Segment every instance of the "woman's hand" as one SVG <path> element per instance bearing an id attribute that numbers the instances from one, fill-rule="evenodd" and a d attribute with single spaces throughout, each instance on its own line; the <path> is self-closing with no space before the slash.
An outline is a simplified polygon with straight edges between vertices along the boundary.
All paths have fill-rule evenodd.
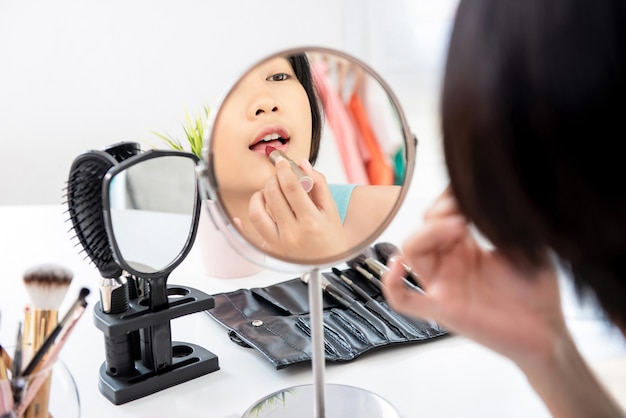
<path id="1" fill-rule="evenodd" d="M 513 360 L 525 374 L 554 417 L 579 417 L 600 416 L 623 417 L 624 413 L 595 377 L 580 354 L 566 326 L 561 307 L 556 272 L 550 265 L 523 272 L 496 250 L 488 250 L 480 246 L 470 232 L 450 192 L 446 191 L 426 214 L 424 225 L 402 246 L 406 259 L 390 262 L 391 270 L 382 278 L 386 285 L 385 296 L 392 307 L 405 314 L 434 320 L 452 332 L 468 337 Z M 401 263 L 408 263 L 420 276 L 419 280 L 425 291 L 424 295 L 406 288 L 402 279 L 404 272 Z"/>
<path id="2" fill-rule="evenodd" d="M 403 270 L 400 262 L 390 262 L 391 271 L 384 277 L 386 287 L 385 295 L 391 306 L 400 312 L 414 316 L 434 320 L 452 332 L 466 336 L 512 359 L 521 365 L 527 363 L 532 364 L 551 355 L 555 339 L 567 332 L 561 309 L 556 272 L 550 265 L 531 271 L 521 271 L 496 250 L 488 250 L 480 246 L 460 214 L 450 191 L 446 191 L 426 213 L 423 227 L 404 243 L 403 250 L 405 260 L 420 276 L 420 283 L 425 290 L 423 294 L 407 289 L 401 279 Z"/>
<path id="3" fill-rule="evenodd" d="M 299 166 L 314 180 L 314 187 L 307 195 L 287 161 L 281 157 L 275 164 L 276 174 L 268 180 L 263 189 L 252 196 L 249 207 L 249 219 L 264 241 L 264 246 L 271 252 L 299 259 L 316 259 L 334 256 L 347 250 L 347 243 L 337 208 L 325 178 L 322 174 L 314 170 L 307 160 L 303 159 Z"/>

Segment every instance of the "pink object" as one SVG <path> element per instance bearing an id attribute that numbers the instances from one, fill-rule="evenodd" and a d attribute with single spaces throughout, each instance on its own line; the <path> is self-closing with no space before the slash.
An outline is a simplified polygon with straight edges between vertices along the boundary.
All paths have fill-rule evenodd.
<path id="1" fill-rule="evenodd" d="M 277 149 L 271 146 L 267 146 L 265 149 L 265 153 L 268 158 L 269 156 L 272 152 L 276 150 Z"/>
<path id="2" fill-rule="evenodd" d="M 328 123 L 334 134 L 341 160 L 343 164 L 348 183 L 366 185 L 370 183 L 365 169 L 363 151 L 354 124 L 346 107 L 338 93 L 333 87 L 328 77 L 328 64 L 322 61 L 315 61 L 312 65 L 312 75 L 317 89 L 324 107 L 324 112 L 327 118 Z"/>
<path id="3" fill-rule="evenodd" d="M 12 411 L 14 406 L 13 396 L 9 380 L 0 380 L 0 416 L 8 413 Z"/>
<path id="4" fill-rule="evenodd" d="M 250 258 L 255 259 L 262 263 L 261 256 L 252 252 L 250 248 L 244 247 L 243 242 L 237 250 L 229 243 L 224 235 L 229 233 L 225 225 L 213 205 L 213 202 L 205 200 L 202 204 L 196 240 L 201 252 L 200 256 L 206 273 L 209 276 L 217 278 L 237 278 L 250 276 L 262 271 L 263 267 L 259 264 L 250 261 Z M 219 229 L 213 221 L 219 222 L 220 227 Z M 243 257 L 242 253 L 247 255 L 249 258 Z"/>

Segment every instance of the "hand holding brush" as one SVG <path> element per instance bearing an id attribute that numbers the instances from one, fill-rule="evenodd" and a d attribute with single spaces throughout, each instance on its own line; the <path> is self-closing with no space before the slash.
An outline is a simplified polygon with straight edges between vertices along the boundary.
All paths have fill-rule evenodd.
<path id="1" fill-rule="evenodd" d="M 369 280 L 382 290 L 384 286 L 381 280 L 384 274 L 390 270 L 388 266 L 377 258 L 364 253 L 363 253 L 351 259 L 346 263 L 352 268 L 358 271 L 364 277 Z M 421 293 L 425 291 L 416 283 L 414 273 L 410 275 L 408 270 L 403 279 L 405 283 L 408 287 Z M 396 252 L 390 252 L 385 255 L 391 256 L 397 254 Z M 406 265 L 405 270 L 409 267 Z"/>
<path id="2" fill-rule="evenodd" d="M 395 245 L 389 242 L 381 242 L 374 244 L 374 250 L 377 258 L 386 266 L 393 256 L 401 255 L 401 250 Z M 423 289 L 419 282 L 419 276 L 407 263 L 402 263 L 402 267 L 407 273 L 404 277 L 405 281 L 415 290 L 421 291 L 423 294 Z"/>

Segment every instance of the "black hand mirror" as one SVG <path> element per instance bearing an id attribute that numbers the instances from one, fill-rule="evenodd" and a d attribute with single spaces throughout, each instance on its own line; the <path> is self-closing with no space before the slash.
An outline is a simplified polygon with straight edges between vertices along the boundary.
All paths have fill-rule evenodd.
<path id="1" fill-rule="evenodd" d="M 197 159 L 193 154 L 175 151 L 149 150 L 121 163 L 110 170 L 105 177 L 103 183 L 103 203 L 105 223 L 114 255 L 117 262 L 125 271 L 149 281 L 151 310 L 157 310 L 167 307 L 168 299 L 166 284 L 167 278 L 173 269 L 182 261 L 189 251 L 196 234 L 199 211 L 199 200 L 195 170 Z"/>
<path id="2" fill-rule="evenodd" d="M 229 243 L 247 258 L 272 270 L 309 274 L 309 298 L 311 314 L 314 386 L 289 388 L 279 408 L 259 411 L 259 405 L 271 405 L 272 394 L 248 410 L 243 416 L 310 416 L 312 410 L 316 418 L 344 415 L 345 411 L 355 412 L 353 399 L 362 399 L 364 408 L 358 416 L 392 417 L 398 414 L 379 397 L 356 388 L 323 384 L 323 366 L 324 362 L 320 268 L 342 262 L 361 252 L 375 240 L 391 222 L 406 194 L 413 170 L 416 146 L 396 97 L 381 77 L 363 62 L 343 52 L 318 47 L 292 49 L 275 54 L 251 66 L 227 93 L 216 111 L 204 155 L 198 169 L 203 198 L 211 200 L 211 216 Z"/>

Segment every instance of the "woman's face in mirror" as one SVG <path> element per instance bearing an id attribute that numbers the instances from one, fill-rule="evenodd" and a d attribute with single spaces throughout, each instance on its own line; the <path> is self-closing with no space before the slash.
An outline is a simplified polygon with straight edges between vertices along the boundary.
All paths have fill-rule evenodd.
<path id="1" fill-rule="evenodd" d="M 215 169 L 222 193 L 226 196 L 233 196 L 239 194 L 248 195 L 261 189 L 265 183 L 276 171 L 266 155 L 266 146 L 282 150 L 294 161 L 309 157 L 312 131 L 312 120 L 310 103 L 306 92 L 287 58 L 277 57 L 264 62 L 247 73 L 236 85 L 220 109 L 219 117 L 215 123 L 213 136 L 214 140 L 213 147 L 215 154 L 220 156 L 215 161 Z"/>

